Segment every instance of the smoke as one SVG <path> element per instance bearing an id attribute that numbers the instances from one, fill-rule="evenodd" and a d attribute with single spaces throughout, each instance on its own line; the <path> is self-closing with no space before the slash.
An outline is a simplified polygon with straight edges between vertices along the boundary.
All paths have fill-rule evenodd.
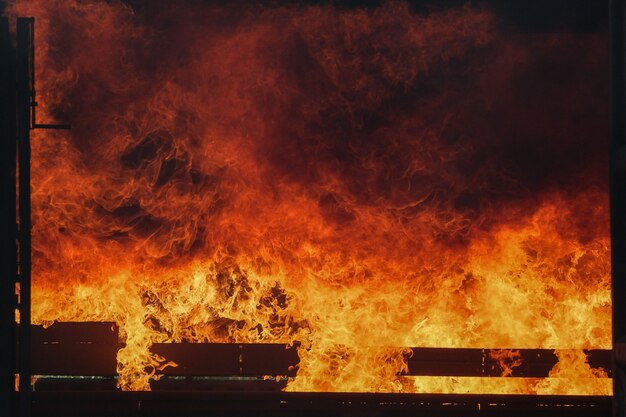
<path id="1" fill-rule="evenodd" d="M 154 340 L 206 340 L 215 336 L 237 341 L 303 342 L 306 348 L 299 381 L 335 381 L 317 368 L 333 355 L 358 347 L 415 345 L 503 347 L 595 347 L 610 344 L 608 297 L 607 48 L 603 34 L 559 30 L 537 34 L 509 30 L 504 20 L 486 6 L 458 6 L 424 11 L 400 1 L 388 1 L 366 8 L 304 3 L 242 5 L 238 3 L 188 1 L 120 2 L 42 0 L 11 3 L 8 13 L 36 16 L 39 118 L 72 123 L 69 133 L 37 133 L 33 139 L 33 257 L 36 287 L 43 294 L 66 294 L 66 300 L 40 297 L 36 303 L 35 319 L 115 320 L 145 353 Z M 383 374 L 368 374 L 366 383 L 346 379 L 343 388 L 375 383 L 402 370 L 402 353 L 375 349 L 353 350 L 360 369 L 378 369 L 374 362 L 384 355 L 395 358 Z M 140 375 L 147 360 L 120 357 Z M 88 303 L 100 306 L 93 314 Z"/>
<path id="2" fill-rule="evenodd" d="M 387 2 L 370 9 L 339 9 L 329 5 L 244 6 L 191 2 L 148 4 L 48 2 L 40 19 L 39 41 L 48 47 L 40 79 L 47 81 L 45 102 L 52 118 L 73 123 L 70 141 L 77 171 L 110 173 L 105 188 L 125 190 L 111 201 L 93 201 L 95 196 L 83 196 L 111 222 L 109 234 L 130 228 L 142 236 L 176 233 L 160 211 L 193 205 L 188 195 L 211 194 L 215 199 L 202 198 L 194 224 L 205 223 L 241 198 L 232 196 L 234 184 L 223 185 L 235 171 L 251 171 L 276 193 L 299 192 L 318 204 L 320 213 L 331 226 L 352 227 L 360 210 L 382 210 L 399 221 L 433 210 L 442 213 L 440 237 L 455 243 L 473 227 L 488 228 L 512 221 L 503 208 L 516 217 L 540 204 L 543 194 L 556 190 L 573 193 L 592 188 L 606 189 L 606 48 L 601 35 L 565 33 L 500 35 L 499 19 L 486 9 L 456 8 L 419 15 L 403 2 Z M 186 223 L 187 235 L 178 254 L 205 242 L 207 231 Z M 152 191 L 137 202 L 136 191 L 121 186 L 130 176 Z"/>

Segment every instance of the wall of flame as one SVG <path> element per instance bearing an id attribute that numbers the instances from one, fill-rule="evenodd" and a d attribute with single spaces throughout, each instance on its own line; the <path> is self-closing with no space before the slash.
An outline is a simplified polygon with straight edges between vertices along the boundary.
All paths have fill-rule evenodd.
<path id="1" fill-rule="evenodd" d="M 118 353 L 121 388 L 145 390 L 168 361 L 149 352 L 152 342 L 206 341 L 299 343 L 301 365 L 288 390 L 419 392 L 611 393 L 605 372 L 589 368 L 583 352 L 564 353 L 548 380 L 405 377 L 407 346 L 448 347 L 580 349 L 611 348 L 607 162 L 607 36 L 562 30 L 536 34 L 513 32 L 487 7 L 442 8 L 419 14 L 403 1 L 390 1 L 368 9 L 309 4 L 263 6 L 193 1 L 149 2 L 33 0 L 11 2 L 8 14 L 35 16 L 39 118 L 71 122 L 71 132 L 36 132 L 33 137 L 33 318 L 36 322 L 112 320 L 118 323 L 127 346 Z"/>

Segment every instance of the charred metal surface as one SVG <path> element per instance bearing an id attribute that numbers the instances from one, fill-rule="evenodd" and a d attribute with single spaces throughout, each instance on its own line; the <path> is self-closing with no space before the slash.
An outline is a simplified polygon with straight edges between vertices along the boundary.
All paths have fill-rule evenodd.
<path id="1" fill-rule="evenodd" d="M 89 343 L 110 344 L 117 345 L 119 337 L 119 329 L 113 322 L 58 322 L 46 327 L 39 325 L 32 325 L 32 344 L 53 343 Z"/>
<path id="2" fill-rule="evenodd" d="M 242 364 L 242 371 L 246 374 L 282 376 L 290 376 L 295 377 L 296 373 L 295 367 L 299 362 L 296 348 L 288 348 L 284 345 L 268 344 L 259 345 L 253 344 L 244 344 L 240 345 L 243 359 Z"/>
<path id="3" fill-rule="evenodd" d="M 151 351 L 164 357 L 178 364 L 178 367 L 168 367 L 163 370 L 164 375 L 201 376 L 211 375 L 218 376 L 270 376 L 295 376 L 296 372 L 294 367 L 299 361 L 296 349 L 290 349 L 281 344 L 237 344 L 215 343 L 162 343 L 152 345 Z"/>
<path id="4" fill-rule="evenodd" d="M 434 348 L 413 348 L 411 357 L 408 360 L 408 375 L 452 376 L 482 376 L 484 373 L 484 351 L 480 349 L 456 349 Z"/>
<path id="5" fill-rule="evenodd" d="M 201 344 L 191 343 L 183 344 L 161 343 L 151 346 L 151 352 L 155 353 L 164 357 L 168 360 L 176 363 L 177 367 L 168 367 L 163 370 L 164 375 L 181 376 L 201 376 L 205 375 L 224 376 L 241 375 L 240 369 L 239 358 L 240 353 L 238 345 L 232 344 Z"/>
<path id="6" fill-rule="evenodd" d="M 40 375 L 49 375 L 86 376 L 90 375 L 103 376 L 116 376 L 116 354 L 119 349 L 118 342 L 118 328 L 112 323 L 56 323 L 46 329 L 41 326 L 32 326 L 32 344 L 33 348 L 32 365 L 33 374 Z"/>

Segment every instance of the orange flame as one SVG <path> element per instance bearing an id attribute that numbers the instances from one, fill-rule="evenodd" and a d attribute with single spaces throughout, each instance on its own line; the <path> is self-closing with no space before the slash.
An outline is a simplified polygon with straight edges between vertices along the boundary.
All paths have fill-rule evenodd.
<path id="1" fill-rule="evenodd" d="M 522 365 L 523 364 L 523 360 L 520 354 L 519 350 L 508 350 L 505 349 L 501 350 L 496 350 L 490 351 L 489 356 L 493 359 L 497 361 L 498 365 L 502 371 L 501 376 L 505 377 L 513 374 L 513 369 Z"/>
<path id="2" fill-rule="evenodd" d="M 33 319 L 36 323 L 55 321 L 116 321 L 127 346 L 117 354 L 122 389 L 146 390 L 169 361 L 149 351 L 156 342 L 248 342 L 299 343 L 300 366 L 287 390 L 422 392 L 611 393 L 606 375 L 590 369 L 581 353 L 558 353 L 560 362 L 546 381 L 524 379 L 405 377 L 407 346 L 438 347 L 584 349 L 611 348 L 608 209 L 604 148 L 596 139 L 605 136 L 605 40 L 601 35 L 568 33 L 534 35 L 504 34 L 490 10 L 467 7 L 418 13 L 401 1 L 391 1 L 370 10 L 314 6 L 201 6 L 191 1 L 132 7 L 122 2 L 39 0 L 13 2 L 9 14 L 36 16 L 38 87 L 41 119 L 72 121 L 70 133 L 38 132 L 33 136 Z M 583 381 L 573 389 L 552 381 L 562 377 Z M 568 67 L 566 76 L 553 69 Z"/>

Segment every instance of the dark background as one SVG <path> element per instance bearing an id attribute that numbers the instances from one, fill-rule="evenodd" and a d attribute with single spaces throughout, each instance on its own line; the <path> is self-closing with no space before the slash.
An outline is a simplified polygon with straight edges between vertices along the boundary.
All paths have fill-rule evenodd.
<path id="1" fill-rule="evenodd" d="M 504 25 L 514 31 L 543 31 L 564 28 L 581 32 L 606 32 L 608 28 L 608 1 L 597 0 L 435 0 L 409 0 L 410 4 L 417 10 L 422 11 L 452 7 L 468 4 L 474 6 L 488 5 L 503 21 Z M 272 0 L 253 1 L 254 5 L 260 2 L 270 4 L 332 4 L 341 8 L 371 8 L 381 4 L 384 0 L 288 0 L 284 1 Z M 130 4 L 134 7 L 158 7 L 167 0 L 124 0 L 124 2 Z M 223 0 L 197 0 L 206 3 L 223 3 Z M 3 12 L 8 0 L 1 0 L 0 5 L 0 12 Z M 250 2 L 239 0 L 242 5 Z"/>

